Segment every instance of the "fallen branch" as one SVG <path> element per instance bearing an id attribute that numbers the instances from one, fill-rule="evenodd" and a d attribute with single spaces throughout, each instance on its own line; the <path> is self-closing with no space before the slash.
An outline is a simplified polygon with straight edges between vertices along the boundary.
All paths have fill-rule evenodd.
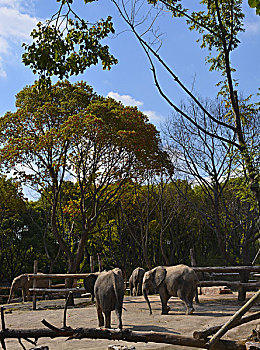
<path id="1" fill-rule="evenodd" d="M 221 325 L 210 327 L 203 331 L 194 331 L 193 336 L 196 339 L 200 339 L 204 338 L 205 339 L 210 336 L 216 333 L 223 325 L 223 324 Z M 260 318 L 260 312 L 258 312 L 251 315 L 244 317 L 233 324 L 234 325 L 230 328 L 229 329 L 233 328 Z"/>
<path id="2" fill-rule="evenodd" d="M 126 329 L 122 330 L 108 329 L 84 328 L 78 328 L 74 329 L 67 327 L 64 329 L 55 327 L 45 320 L 41 322 L 49 328 L 39 329 L 18 329 L 14 330 L 6 329 L 0 332 L 0 340 L 14 338 L 19 339 L 32 338 L 37 339 L 43 337 L 48 337 L 52 338 L 59 337 L 66 337 L 70 339 L 84 339 L 82 338 L 100 339 L 117 340 L 133 342 L 150 342 L 170 344 L 172 345 L 187 346 L 198 348 L 209 348 L 206 344 L 206 340 L 196 339 L 169 333 L 149 332 L 143 332 L 131 331 Z M 220 340 L 214 349 L 218 350 L 246 350 L 244 342 L 225 340 Z"/>

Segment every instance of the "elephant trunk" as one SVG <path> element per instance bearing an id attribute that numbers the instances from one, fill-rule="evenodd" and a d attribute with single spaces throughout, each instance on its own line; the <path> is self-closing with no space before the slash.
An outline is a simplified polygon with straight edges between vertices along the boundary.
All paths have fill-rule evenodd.
<path id="1" fill-rule="evenodd" d="M 148 300 L 147 290 L 143 288 L 143 295 L 148 305 L 150 312 L 150 316 L 152 313 L 152 311 L 149 299 Z"/>

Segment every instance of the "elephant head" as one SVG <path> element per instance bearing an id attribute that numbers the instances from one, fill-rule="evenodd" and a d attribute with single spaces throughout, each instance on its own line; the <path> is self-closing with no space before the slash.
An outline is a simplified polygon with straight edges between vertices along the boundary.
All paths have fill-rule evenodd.
<path id="1" fill-rule="evenodd" d="M 93 302 L 94 300 L 94 286 L 97 278 L 99 274 L 99 272 L 95 272 L 97 273 L 92 273 L 85 277 L 83 282 L 84 284 L 84 288 L 85 288 L 87 292 L 91 293 L 92 299 Z"/>
<path id="2" fill-rule="evenodd" d="M 157 290 L 157 289 L 163 282 L 166 276 L 166 270 L 163 266 L 159 266 L 149 271 L 145 272 L 143 279 L 142 291 L 145 299 L 148 305 L 150 312 L 152 315 L 152 311 L 149 299 L 148 298 L 148 293 L 151 289 L 152 291 Z"/>

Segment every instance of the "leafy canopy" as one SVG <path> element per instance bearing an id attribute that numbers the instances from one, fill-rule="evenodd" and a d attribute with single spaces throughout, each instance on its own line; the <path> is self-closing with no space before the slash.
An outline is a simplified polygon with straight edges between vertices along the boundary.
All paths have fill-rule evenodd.
<path id="1" fill-rule="evenodd" d="M 7 112 L 0 122 L 0 138 L 2 145 L 0 152 L 1 167 L 6 170 L 15 169 L 21 180 L 41 187 L 52 186 L 53 182 L 63 181 L 65 171 L 79 171 L 76 167 L 88 164 L 94 164 L 89 167 L 90 171 L 103 169 L 106 159 L 112 159 L 111 154 L 118 155 L 113 158 L 121 160 L 114 165 L 114 169 L 120 169 L 121 174 L 126 170 L 121 167 L 125 160 L 132 161 L 131 165 L 133 169 L 134 160 L 141 166 L 149 167 L 160 166 L 164 155 L 161 150 L 159 134 L 155 127 L 148 122 L 148 118 L 135 107 L 125 107 L 120 103 L 110 98 L 101 97 L 96 95 L 91 87 L 82 81 L 72 85 L 66 80 L 53 85 L 47 89 L 38 89 L 37 85 L 25 87 L 17 96 L 16 105 L 18 109 L 14 112 Z M 84 154 L 85 162 L 81 163 Z"/>
<path id="2" fill-rule="evenodd" d="M 41 83 L 45 81 L 50 82 L 50 77 L 54 75 L 61 79 L 69 77 L 71 75 L 77 75 L 84 72 L 86 68 L 97 64 L 100 60 L 104 69 L 111 69 L 112 65 L 117 63 L 117 59 L 109 52 L 109 46 L 101 44 L 101 40 L 105 39 L 110 33 L 114 33 L 112 19 L 109 15 L 106 20 L 100 19 L 96 24 L 90 24 L 79 17 L 75 14 L 74 18 L 69 18 L 68 15 L 71 11 L 70 6 L 71 1 L 62 1 L 60 9 L 51 19 L 45 23 L 38 22 L 36 30 L 35 28 L 31 34 L 33 40 L 33 44 L 23 44 L 25 51 L 22 57 L 23 63 L 31 68 L 34 74 L 39 73 Z M 68 7 L 68 12 L 62 16 L 61 12 L 66 3 Z"/>
<path id="3" fill-rule="evenodd" d="M 260 15 L 260 0 L 248 0 L 248 3 L 251 8 L 255 8 L 256 10 L 256 14 L 259 15 Z"/>

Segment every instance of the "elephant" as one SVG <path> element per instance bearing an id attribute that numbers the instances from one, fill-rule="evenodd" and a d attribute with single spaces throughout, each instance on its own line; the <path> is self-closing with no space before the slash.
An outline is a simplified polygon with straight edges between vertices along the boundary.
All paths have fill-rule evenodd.
<path id="1" fill-rule="evenodd" d="M 104 321 L 103 312 L 105 316 L 105 328 L 111 328 L 111 311 L 115 310 L 118 320 L 118 328 L 122 329 L 122 313 L 124 293 L 124 282 L 122 272 L 120 268 L 114 268 L 113 270 L 105 271 L 98 273 L 94 273 L 90 274 L 89 283 L 90 287 L 90 281 L 92 281 L 94 289 L 94 293 L 96 300 L 96 305 L 98 320 L 99 327 L 104 327 Z M 90 289 L 92 290 L 92 285 Z"/>
<path id="2" fill-rule="evenodd" d="M 97 273 L 92 273 L 85 277 L 83 281 L 84 287 L 88 293 L 91 293 L 91 300 L 94 301 L 94 285 L 98 276 L 100 272 L 95 272 Z"/>
<path id="3" fill-rule="evenodd" d="M 193 301 L 197 288 L 198 282 L 198 278 L 196 274 L 193 269 L 186 265 L 180 264 L 181 265 L 169 266 L 159 266 L 149 271 L 145 272 L 143 279 L 143 286 L 142 288 L 144 297 L 148 305 L 151 315 L 152 311 L 148 296 L 148 291 L 156 288 L 159 293 L 162 307 L 162 314 L 167 314 L 170 309 L 167 305 L 167 303 L 171 296 L 177 296 L 184 301 L 187 309 L 186 314 L 191 315 L 194 311 L 193 305 Z"/>
<path id="4" fill-rule="evenodd" d="M 22 288 L 22 294 L 23 302 L 29 300 L 30 293 L 28 289 L 33 287 L 33 279 L 29 279 L 28 274 L 23 274 L 14 278 L 11 285 L 9 297 L 7 303 L 10 303 L 14 293 L 18 288 Z M 39 288 L 48 288 L 50 283 L 49 279 L 38 279 L 35 285 Z"/>
<path id="5" fill-rule="evenodd" d="M 143 278 L 145 271 L 143 268 L 139 267 L 135 268 L 137 269 L 134 269 L 129 279 L 129 281 L 130 295 L 134 295 L 139 296 L 137 295 L 142 295 L 142 284 Z"/>

